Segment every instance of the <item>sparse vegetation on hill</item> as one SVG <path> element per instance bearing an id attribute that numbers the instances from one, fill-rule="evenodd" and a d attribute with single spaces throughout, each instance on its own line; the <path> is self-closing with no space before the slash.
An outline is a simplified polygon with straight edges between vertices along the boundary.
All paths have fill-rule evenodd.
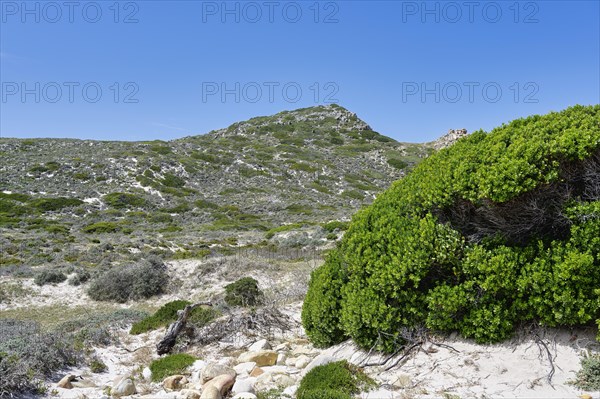
<path id="1" fill-rule="evenodd" d="M 403 332 L 424 325 L 433 330 L 459 332 L 480 342 L 494 342 L 509 338 L 518 322 L 535 321 L 547 326 L 571 326 L 594 322 L 600 315 L 600 197 L 600 106 L 576 106 L 560 112 L 519 119 L 486 133 L 477 132 L 427 159 L 405 178 L 395 183 L 370 206 L 355 215 L 340 245 L 328 258 L 324 266 L 314 271 L 303 311 L 303 322 L 308 334 L 317 345 L 328 346 L 350 336 L 362 347 L 392 351 L 403 343 Z"/>
<path id="2" fill-rule="evenodd" d="M 167 258 L 193 255 L 200 246 L 217 245 L 213 252 L 229 250 L 232 241 L 242 234 L 246 243 L 257 246 L 267 235 L 279 246 L 325 246 L 337 237 L 322 235 L 317 225 L 325 220 L 344 220 L 433 151 L 431 145 L 399 143 L 374 131 L 354 114 L 336 104 L 283 112 L 275 115 L 255 118 L 207 134 L 170 141 L 134 142 L 104 142 L 64 139 L 0 139 L 0 151 L 3 157 L 0 167 L 0 230 L 4 248 L 20 248 L 5 261 L 13 265 L 2 273 L 16 273 L 26 265 L 30 266 L 69 263 L 84 267 L 101 263 L 114 265 L 138 261 L 142 250 Z M 309 235 L 301 239 L 294 234 L 278 236 L 276 229 L 283 225 L 291 226 L 290 233 L 300 232 Z M 114 246 L 109 257 L 100 247 L 107 244 Z"/>

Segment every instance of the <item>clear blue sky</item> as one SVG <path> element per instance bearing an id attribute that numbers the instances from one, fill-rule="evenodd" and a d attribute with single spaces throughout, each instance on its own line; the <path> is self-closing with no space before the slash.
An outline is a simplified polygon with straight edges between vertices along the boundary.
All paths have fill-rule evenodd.
<path id="1" fill-rule="evenodd" d="M 452 128 L 487 129 L 521 116 L 562 109 L 573 104 L 600 104 L 600 1 L 456 1 L 337 1 L 208 2 L 198 1 L 121 1 L 73 2 L 1 1 L 0 57 L 2 90 L 0 123 L 1 137 L 66 137 L 127 140 L 170 139 L 203 133 L 255 116 L 335 101 L 354 112 L 378 131 L 401 141 L 419 142 L 432 140 Z"/>

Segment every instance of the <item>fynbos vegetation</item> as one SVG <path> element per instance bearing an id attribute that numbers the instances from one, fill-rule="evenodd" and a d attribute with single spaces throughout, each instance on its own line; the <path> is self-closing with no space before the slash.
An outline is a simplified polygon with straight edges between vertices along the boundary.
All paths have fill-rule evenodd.
<path id="1" fill-rule="evenodd" d="M 561 112 L 515 120 L 488 133 L 479 131 L 427 159 L 405 178 L 395 183 L 370 206 L 355 215 L 340 245 L 329 256 L 324 266 L 314 271 L 303 311 L 303 322 L 308 334 L 318 346 L 328 346 L 351 336 L 361 346 L 393 351 L 403 343 L 402 332 L 423 326 L 440 331 L 456 331 L 479 342 L 495 342 L 509 338 L 519 322 L 535 321 L 547 326 L 575 326 L 595 321 L 600 315 L 600 262 L 600 106 L 576 106 Z"/>

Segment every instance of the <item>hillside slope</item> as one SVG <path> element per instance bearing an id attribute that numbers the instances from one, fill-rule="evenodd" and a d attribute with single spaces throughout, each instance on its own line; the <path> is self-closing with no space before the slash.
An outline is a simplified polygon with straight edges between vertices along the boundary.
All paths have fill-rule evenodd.
<path id="1" fill-rule="evenodd" d="M 3 251 L 1 264 L 11 266 L 82 262 L 92 264 L 130 258 L 140 251 L 151 251 L 160 255 L 188 257 L 203 253 L 209 245 L 255 245 L 269 238 L 278 246 L 319 246 L 327 243 L 335 226 L 318 227 L 319 223 L 346 219 L 362 205 L 370 203 L 377 194 L 432 151 L 432 145 L 399 143 L 375 132 L 354 114 L 336 104 L 284 112 L 271 116 L 254 118 L 208 134 L 170 141 L 134 142 L 106 142 L 64 139 L 0 139 L 0 226 Z M 299 230 L 298 234 L 278 238 L 277 231 Z"/>

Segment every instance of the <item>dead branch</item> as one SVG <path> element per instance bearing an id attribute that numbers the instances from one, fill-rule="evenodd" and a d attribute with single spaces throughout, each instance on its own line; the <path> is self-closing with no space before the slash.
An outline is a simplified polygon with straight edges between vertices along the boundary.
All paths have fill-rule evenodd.
<path id="1" fill-rule="evenodd" d="M 212 306 L 212 302 L 202 302 L 188 305 L 182 310 L 178 311 L 178 318 L 176 322 L 171 324 L 168 328 L 164 338 L 157 344 L 157 353 L 160 355 L 166 354 L 170 352 L 175 344 L 178 336 L 185 328 L 189 316 L 194 309 L 200 306 Z"/>
<path id="2" fill-rule="evenodd" d="M 550 365 L 550 370 L 547 376 L 548 383 L 552 386 L 552 381 L 551 383 L 552 378 L 555 373 L 554 357 L 553 357 L 551 352 L 548 346 L 540 336 L 538 331 L 534 331 L 534 337 L 535 341 L 540 351 L 540 358 L 543 358 L 545 353 L 547 357 L 548 361 Z"/>
<path id="3" fill-rule="evenodd" d="M 254 335 L 259 335 L 265 337 L 271 337 L 277 332 L 284 334 L 291 331 L 299 326 L 297 322 L 281 312 L 275 307 L 268 306 L 259 308 L 255 310 L 245 309 L 235 309 L 230 313 L 218 319 L 206 326 L 198 330 L 195 335 L 194 343 L 206 345 L 219 341 L 224 341 L 233 340 L 234 336 L 239 334 Z"/>

